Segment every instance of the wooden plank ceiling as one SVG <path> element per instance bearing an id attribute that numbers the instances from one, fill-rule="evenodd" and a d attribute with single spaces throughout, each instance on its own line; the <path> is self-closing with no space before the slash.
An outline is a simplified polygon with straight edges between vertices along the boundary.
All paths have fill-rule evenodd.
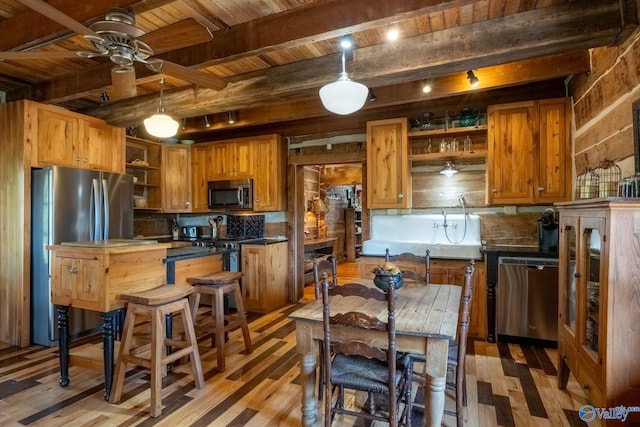
<path id="1" fill-rule="evenodd" d="M 169 75 L 159 74 L 138 63 L 136 67 L 136 96 L 116 101 L 111 82 L 112 62 L 103 57 L 87 59 L 75 56 L 74 52 L 95 50 L 84 37 L 27 6 L 35 0 L 0 0 L 0 52 L 34 51 L 35 59 L 12 58 L 7 52 L 0 62 L 0 88 L 9 100 L 27 98 L 94 115 L 121 126 L 137 126 L 158 107 L 159 77 L 165 76 L 165 109 L 176 119 L 187 118 L 182 137 L 189 135 L 199 140 L 216 139 L 244 128 L 313 134 L 318 122 L 332 123 L 326 130 L 362 128 L 364 121 L 374 118 L 436 109 L 439 102 L 454 109 L 475 93 L 501 93 L 502 88 L 537 87 L 589 69 L 589 48 L 619 44 L 637 27 L 636 1 L 630 0 L 355 0 L 103 0 L 48 0 L 48 5 L 86 26 L 102 19 L 110 7 L 124 7 L 135 13 L 135 25 L 146 33 L 141 38 L 156 50 L 153 57 L 189 68 L 222 84 L 214 89 Z M 356 46 L 346 63 L 349 76 L 373 89 L 377 99 L 350 117 L 333 116 L 323 108 L 317 94 L 320 87 L 336 79 L 340 70 L 339 37 L 351 33 Z M 472 69 L 482 82 L 472 93 L 464 74 Z M 240 119 L 232 126 L 221 119 L 227 110 L 237 110 Z M 425 78 L 432 79 L 434 91 L 424 95 L 420 89 Z M 393 43 L 385 38 L 388 29 L 397 28 L 401 37 Z M 60 52 L 45 59 L 38 58 L 38 52 Z M 205 129 L 203 115 L 210 115 L 212 126 Z"/>

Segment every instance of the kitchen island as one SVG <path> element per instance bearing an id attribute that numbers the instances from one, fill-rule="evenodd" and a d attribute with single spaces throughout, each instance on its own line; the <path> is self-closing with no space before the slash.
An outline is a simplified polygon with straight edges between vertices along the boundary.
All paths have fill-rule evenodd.
<path id="1" fill-rule="evenodd" d="M 117 312 L 126 306 L 126 301 L 120 298 L 120 294 L 140 292 L 166 284 L 166 269 L 163 262 L 170 244 L 152 241 L 130 240 L 109 240 L 88 242 L 70 242 L 46 247 L 52 254 L 52 301 L 56 306 L 58 317 L 60 372 L 60 385 L 65 388 L 69 383 L 69 324 L 68 311 L 70 306 L 100 312 L 103 317 L 103 351 L 105 388 L 104 393 L 105 401 L 110 398 L 113 373 L 115 335 L 115 320 Z"/>

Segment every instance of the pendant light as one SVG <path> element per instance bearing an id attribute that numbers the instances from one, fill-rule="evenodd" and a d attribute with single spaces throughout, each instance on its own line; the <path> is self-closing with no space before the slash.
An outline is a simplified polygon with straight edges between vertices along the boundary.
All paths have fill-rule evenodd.
<path id="1" fill-rule="evenodd" d="M 458 173 L 458 171 L 455 167 L 452 161 L 446 161 L 445 166 L 440 170 L 440 174 L 442 174 L 448 177 L 450 177 Z"/>
<path id="2" fill-rule="evenodd" d="M 176 135 L 179 127 L 180 126 L 178 122 L 165 113 L 163 102 L 163 90 L 164 78 L 162 78 L 160 82 L 160 101 L 158 109 L 155 114 L 144 120 L 144 125 L 148 134 L 160 138 L 168 138 Z"/>
<path id="3" fill-rule="evenodd" d="M 347 115 L 355 112 L 362 108 L 368 98 L 369 92 L 368 88 L 364 85 L 349 79 L 345 69 L 345 49 L 347 48 L 344 42 L 345 38 L 342 38 L 340 43 L 342 50 L 342 70 L 337 81 L 327 84 L 320 89 L 319 93 L 323 106 L 331 112 L 341 115 Z"/>

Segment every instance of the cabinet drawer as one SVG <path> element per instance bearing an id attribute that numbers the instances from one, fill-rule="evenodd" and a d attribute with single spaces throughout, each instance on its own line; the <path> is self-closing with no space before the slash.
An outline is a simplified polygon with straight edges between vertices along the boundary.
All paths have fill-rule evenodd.
<path id="1" fill-rule="evenodd" d="M 592 360 L 585 358 L 583 354 L 579 355 L 580 363 L 580 371 L 575 375 L 582 389 L 586 392 L 589 403 L 597 407 L 604 407 L 605 405 L 601 388 L 602 384 L 602 381 L 599 377 L 600 369 L 594 369 Z"/>

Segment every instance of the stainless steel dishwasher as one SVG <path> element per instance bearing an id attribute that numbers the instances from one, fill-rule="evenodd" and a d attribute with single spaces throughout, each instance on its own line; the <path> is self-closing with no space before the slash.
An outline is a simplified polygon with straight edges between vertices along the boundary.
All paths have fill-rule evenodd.
<path id="1" fill-rule="evenodd" d="M 498 339 L 508 337 L 529 338 L 550 341 L 557 341 L 558 303 L 558 260 L 551 258 L 517 257 L 506 256 L 498 258 L 497 307 L 497 319 Z"/>

